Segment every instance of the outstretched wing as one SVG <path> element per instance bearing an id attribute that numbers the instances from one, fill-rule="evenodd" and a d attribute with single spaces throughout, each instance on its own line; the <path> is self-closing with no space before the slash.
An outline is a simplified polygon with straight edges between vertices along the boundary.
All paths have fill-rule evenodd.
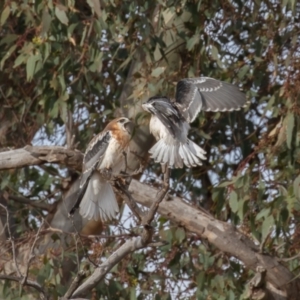
<path id="1" fill-rule="evenodd" d="M 238 87 L 234 85 L 207 77 L 201 77 L 197 78 L 188 78 L 180 80 L 177 85 L 175 98 L 176 100 L 176 104 L 180 110 L 183 116 L 189 123 L 193 121 L 201 110 L 217 112 L 218 111 L 229 111 L 238 110 L 246 104 L 246 95 L 240 91 Z"/>
<path id="2" fill-rule="evenodd" d="M 173 137 L 175 137 L 181 134 L 181 128 L 182 118 L 177 108 L 172 104 L 168 98 L 164 97 L 153 97 L 148 100 L 146 104 L 148 110 L 160 120 L 165 126 Z M 150 105 L 148 107 L 147 104 L 148 104 Z"/>
<path id="3" fill-rule="evenodd" d="M 103 157 L 108 146 L 111 138 L 111 133 L 108 131 L 102 132 L 93 138 L 89 144 L 86 150 L 83 161 L 83 172 L 81 177 L 80 186 L 77 197 L 76 201 L 69 214 L 73 215 L 75 211 L 79 206 L 86 191 L 91 177 L 96 169 L 97 169 L 98 163 L 102 161 Z"/>

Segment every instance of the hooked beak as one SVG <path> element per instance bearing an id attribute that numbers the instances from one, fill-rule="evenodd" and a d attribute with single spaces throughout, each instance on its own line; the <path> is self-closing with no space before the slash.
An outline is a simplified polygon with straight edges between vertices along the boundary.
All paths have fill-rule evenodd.
<path id="1" fill-rule="evenodd" d="M 125 121 L 124 125 L 132 122 L 127 118 L 126 123 Z"/>
<path id="2" fill-rule="evenodd" d="M 143 105 L 142 103 L 142 107 L 145 111 L 150 112 L 150 109 L 151 105 L 147 103 L 144 103 Z"/>
<path id="3" fill-rule="evenodd" d="M 128 119 L 128 121 L 126 121 L 123 125 L 127 132 L 131 135 L 133 134 L 134 128 L 134 123 Z"/>

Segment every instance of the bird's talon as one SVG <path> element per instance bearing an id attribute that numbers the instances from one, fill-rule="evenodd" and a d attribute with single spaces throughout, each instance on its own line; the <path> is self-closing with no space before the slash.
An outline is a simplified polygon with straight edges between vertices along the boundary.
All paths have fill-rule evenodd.
<path id="1" fill-rule="evenodd" d="M 112 176 L 112 169 L 110 168 L 106 168 L 102 170 L 101 169 L 101 174 L 104 179 L 108 181 L 111 180 Z"/>

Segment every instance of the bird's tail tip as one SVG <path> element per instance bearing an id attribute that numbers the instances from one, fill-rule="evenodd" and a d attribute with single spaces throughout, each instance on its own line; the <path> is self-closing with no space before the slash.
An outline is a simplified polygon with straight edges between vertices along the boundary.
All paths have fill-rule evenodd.
<path id="1" fill-rule="evenodd" d="M 113 219 L 119 211 L 118 204 L 114 192 L 110 183 L 104 180 L 97 174 L 92 176 L 84 196 L 79 207 L 79 211 L 83 218 L 90 220 L 92 219 L 96 221 L 100 220 L 104 221 Z"/>
<path id="2" fill-rule="evenodd" d="M 149 151 L 152 158 L 157 162 L 163 164 L 167 164 L 171 168 L 182 168 L 184 164 L 188 167 L 194 167 L 202 164 L 202 160 L 206 159 L 205 155 L 206 153 L 203 149 L 190 140 L 187 140 L 187 143 L 184 144 L 179 142 L 175 144 L 168 144 L 161 138 Z"/>

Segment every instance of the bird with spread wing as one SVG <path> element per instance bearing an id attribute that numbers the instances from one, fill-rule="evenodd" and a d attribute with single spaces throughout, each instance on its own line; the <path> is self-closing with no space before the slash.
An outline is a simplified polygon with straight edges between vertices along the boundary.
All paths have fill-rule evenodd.
<path id="1" fill-rule="evenodd" d="M 184 163 L 187 167 L 202 165 L 201 160 L 206 160 L 205 151 L 187 137 L 190 126 L 189 123 L 193 122 L 198 114 L 201 110 L 206 111 L 219 112 L 238 110 L 246 104 L 246 98 L 245 94 L 241 92 L 237 86 L 207 77 L 202 77 L 198 78 L 188 78 L 180 80 L 177 84 L 176 91 L 175 100 L 171 100 L 166 97 L 155 96 L 150 98 L 147 102 L 142 105 L 143 109 L 151 113 L 150 130 L 158 142 L 151 148 L 149 152 L 155 161 L 173 168 L 182 168 Z"/>
<path id="2" fill-rule="evenodd" d="M 83 164 L 83 172 L 81 177 L 80 186 L 76 203 L 70 212 L 71 215 L 79 206 L 79 212 L 84 218 L 104 221 L 112 219 L 119 211 L 118 204 L 112 187 L 109 181 L 106 177 L 110 176 L 119 176 L 121 172 L 126 172 L 127 165 L 126 156 L 129 151 L 129 143 L 131 138 L 132 124 L 128 118 L 123 117 L 115 119 L 108 124 L 103 131 L 94 137 L 89 144 L 84 155 Z"/>

